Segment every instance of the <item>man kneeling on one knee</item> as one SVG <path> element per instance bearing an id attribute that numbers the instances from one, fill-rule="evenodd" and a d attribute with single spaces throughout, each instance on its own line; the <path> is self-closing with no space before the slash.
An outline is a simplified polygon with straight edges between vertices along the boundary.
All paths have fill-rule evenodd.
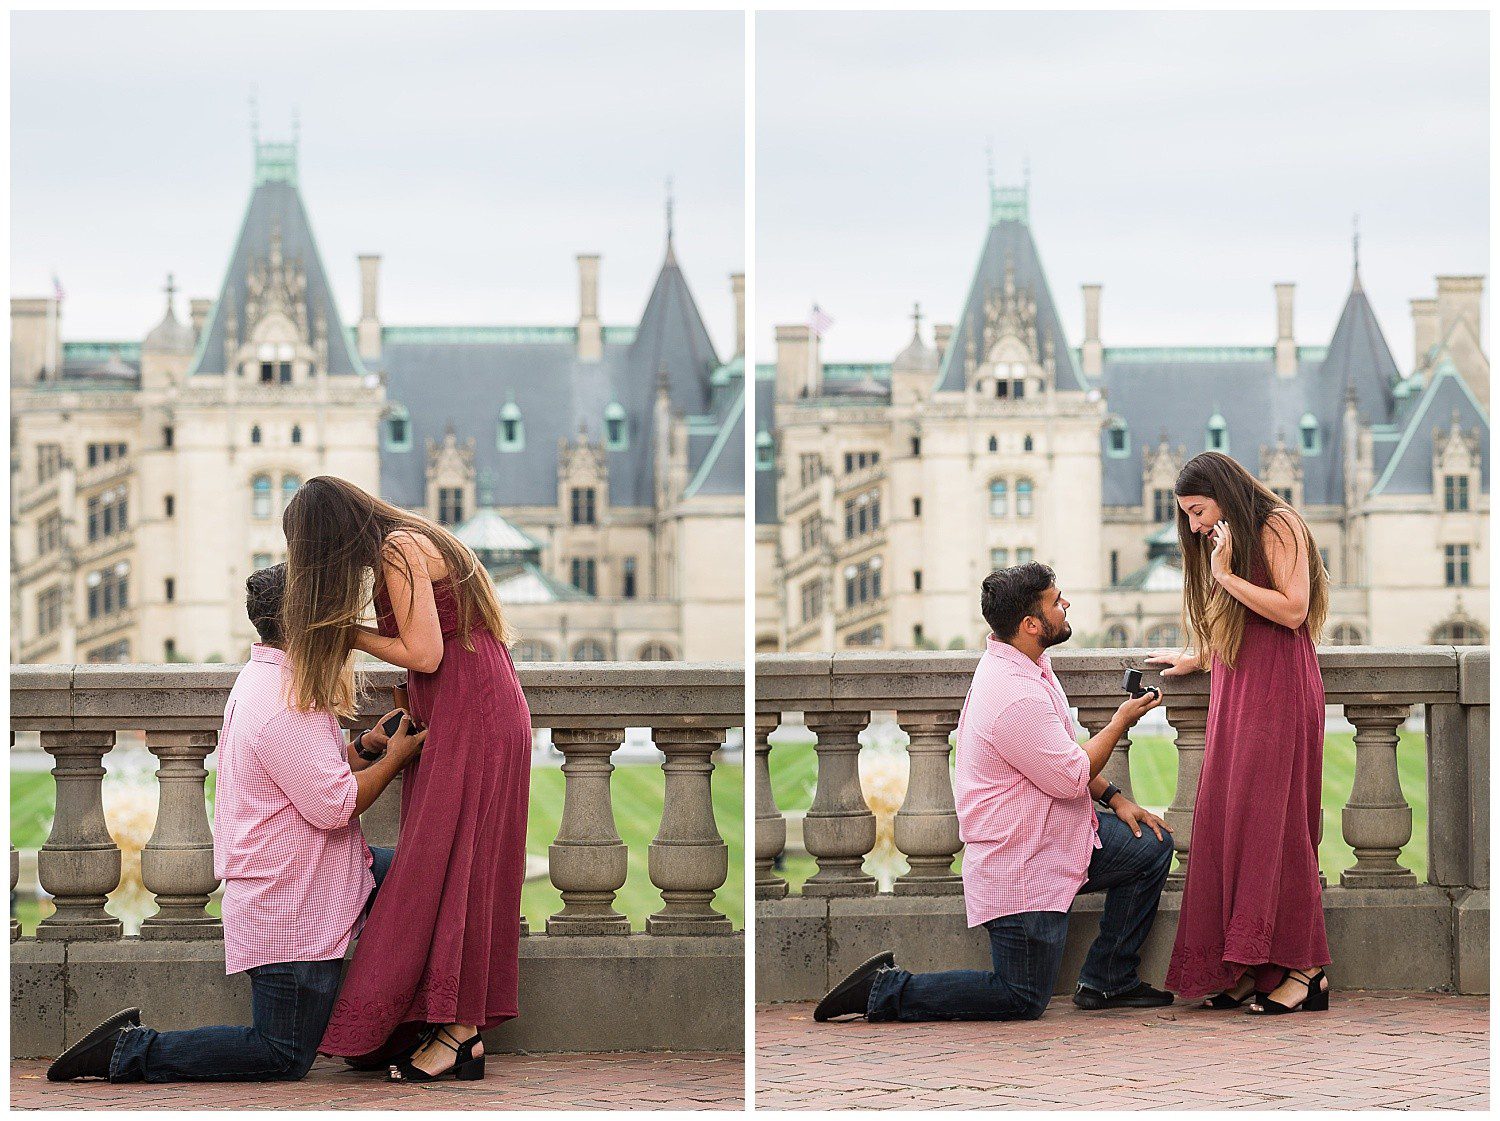
<path id="1" fill-rule="evenodd" d="M 890 951 L 868 960 L 826 995 L 813 1013 L 816 1020 L 861 1013 L 871 1021 L 961 1019 L 1037 1019 L 1049 1004 L 1063 954 L 1070 906 L 1078 893 L 1107 892 L 1098 934 L 1084 962 L 1074 1002 L 1083 1009 L 1168 1005 L 1174 998 L 1138 977 L 1139 951 L 1154 920 L 1174 849 L 1168 826 L 1099 777 L 1119 739 L 1162 699 L 1156 690 L 1125 700 L 1104 730 L 1081 746 L 1076 742 L 1067 699 L 1045 651 L 1071 637 L 1066 602 L 1048 566 L 1031 563 L 992 573 L 982 583 L 981 610 L 992 631 L 972 682 L 957 729 L 955 792 L 964 854 L 963 879 L 968 924 L 988 930 L 993 969 L 914 974 L 897 966 Z"/>

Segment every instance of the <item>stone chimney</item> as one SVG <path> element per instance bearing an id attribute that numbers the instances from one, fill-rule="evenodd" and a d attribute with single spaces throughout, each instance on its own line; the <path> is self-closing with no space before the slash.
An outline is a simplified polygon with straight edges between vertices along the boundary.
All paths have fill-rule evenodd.
<path id="1" fill-rule="evenodd" d="M 378 311 L 378 294 L 379 272 L 381 259 L 380 255 L 364 254 L 358 256 L 361 276 L 361 315 L 357 325 L 357 347 L 360 357 L 365 360 L 376 361 L 380 358 L 382 350 L 382 334 Z"/>
<path id="2" fill-rule="evenodd" d="M 577 356 L 581 361 L 594 362 L 602 359 L 602 329 L 598 312 L 599 254 L 581 254 L 577 256 L 580 291 L 580 312 L 577 328 Z"/>
<path id="3" fill-rule="evenodd" d="M 1295 376 L 1297 369 L 1297 351 L 1293 329 L 1294 283 L 1276 283 L 1275 288 L 1277 311 L 1277 337 L 1275 347 L 1275 370 L 1279 377 L 1287 378 Z"/>
<path id="4" fill-rule="evenodd" d="M 1480 308 L 1483 291 L 1483 276 L 1437 276 L 1438 293 L 1436 301 L 1439 339 L 1446 339 L 1455 325 L 1462 319 L 1467 319 L 1477 339 L 1480 334 Z"/>
<path id="5" fill-rule="evenodd" d="M 207 318 L 212 309 L 213 303 L 212 298 L 199 297 L 190 300 L 190 321 L 196 342 L 201 343 Z"/>
<path id="6" fill-rule="evenodd" d="M 818 340 L 807 324 L 779 325 L 776 330 L 776 398 L 782 401 L 793 401 L 820 394 L 821 366 L 818 350 Z"/>
<path id="7" fill-rule="evenodd" d="M 745 353 L 746 324 L 745 319 L 745 275 L 741 273 L 731 274 L 731 283 L 736 312 L 736 327 L 734 357 L 743 357 Z"/>
<path id="8" fill-rule="evenodd" d="M 949 323 L 934 324 L 934 335 L 935 343 L 940 363 L 945 355 L 953 332 L 953 324 Z"/>
<path id="9" fill-rule="evenodd" d="M 1082 372 L 1087 376 L 1097 378 L 1102 376 L 1102 344 L 1100 338 L 1100 298 L 1103 286 L 1096 284 L 1083 284 L 1082 288 L 1084 303 L 1084 330 L 1081 348 Z"/>
<path id="10" fill-rule="evenodd" d="M 30 386 L 42 381 L 55 381 L 59 376 L 62 364 L 62 349 L 59 324 L 60 308 L 58 301 L 51 297 L 36 298 L 11 298 L 11 382 L 13 386 Z"/>
<path id="11" fill-rule="evenodd" d="M 1414 371 L 1425 368 L 1427 353 L 1438 340 L 1438 302 L 1434 297 L 1412 298 L 1410 302 L 1414 336 Z"/>

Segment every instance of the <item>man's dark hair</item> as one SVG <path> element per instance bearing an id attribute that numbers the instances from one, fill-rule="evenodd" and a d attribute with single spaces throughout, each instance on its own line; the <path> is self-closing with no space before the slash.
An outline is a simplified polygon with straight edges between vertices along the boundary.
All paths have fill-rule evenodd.
<path id="1" fill-rule="evenodd" d="M 1055 573 L 1051 568 L 1038 562 L 1031 562 L 992 572 L 983 580 L 981 588 L 981 612 L 994 634 L 1002 640 L 1008 641 L 1015 635 L 1025 616 L 1039 614 L 1041 595 L 1055 583 Z"/>
<path id="2" fill-rule="evenodd" d="M 279 646 L 283 644 L 284 638 L 281 617 L 283 596 L 285 587 L 285 563 L 279 563 L 270 567 L 255 571 L 246 581 L 247 597 L 247 614 L 263 642 Z"/>

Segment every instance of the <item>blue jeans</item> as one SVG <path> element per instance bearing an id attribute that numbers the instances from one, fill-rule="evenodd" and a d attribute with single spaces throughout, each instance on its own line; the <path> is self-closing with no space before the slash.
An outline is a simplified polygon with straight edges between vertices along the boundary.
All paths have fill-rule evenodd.
<path id="1" fill-rule="evenodd" d="M 272 963 L 250 969 L 253 1027 L 227 1026 L 164 1032 L 145 1027 L 126 1029 L 118 1039 L 110 1065 L 110 1082 L 243 1081 L 301 1080 L 312 1067 L 340 987 L 343 961 L 338 958 L 321 961 Z M 394 849 L 372 846 L 372 873 L 377 891 L 394 858 Z"/>
<path id="2" fill-rule="evenodd" d="M 869 1021 L 908 1021 L 957 1019 L 1028 1020 L 1040 1018 L 1053 994 L 1065 946 L 1068 923 L 1067 912 L 1033 911 L 999 917 L 984 924 L 990 938 L 992 971 L 956 970 L 920 975 L 896 968 L 878 973 L 866 1006 Z M 1139 839 L 1113 812 L 1098 815 L 1101 848 L 1094 850 L 1081 893 L 1107 892 L 1098 935 L 1088 953 L 1078 983 L 1111 997 L 1138 985 L 1139 950 L 1154 920 L 1174 849 L 1169 833 L 1160 841 L 1145 826 Z"/>

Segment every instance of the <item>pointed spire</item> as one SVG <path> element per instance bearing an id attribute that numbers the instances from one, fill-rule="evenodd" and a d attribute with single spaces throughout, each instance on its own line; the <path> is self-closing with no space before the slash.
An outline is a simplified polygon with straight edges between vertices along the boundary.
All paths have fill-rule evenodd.
<path id="1" fill-rule="evenodd" d="M 1353 219 L 1352 245 L 1353 267 L 1353 287 L 1357 290 L 1362 287 L 1360 275 L 1360 247 L 1359 218 L 1357 212 Z"/>

